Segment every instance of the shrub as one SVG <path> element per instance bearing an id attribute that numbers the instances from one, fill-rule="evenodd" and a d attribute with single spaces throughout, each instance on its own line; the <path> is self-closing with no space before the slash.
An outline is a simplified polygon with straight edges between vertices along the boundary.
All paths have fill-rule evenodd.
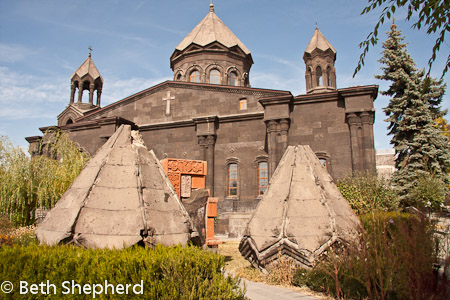
<path id="1" fill-rule="evenodd" d="M 416 185 L 412 189 L 409 194 L 410 196 L 410 200 L 408 204 L 418 208 L 428 208 L 434 210 L 439 210 L 443 206 L 448 189 L 444 182 L 440 179 L 433 175 L 430 176 L 423 176 L 418 179 Z"/>
<path id="2" fill-rule="evenodd" d="M 433 270 L 433 265 L 436 261 L 437 255 L 436 243 L 433 234 L 433 228 L 428 220 L 419 216 L 396 212 L 382 212 L 378 211 L 360 216 L 363 226 L 358 243 L 342 249 L 338 253 L 332 250 L 319 259 L 317 263 L 311 271 L 298 271 L 295 275 L 296 283 L 305 285 L 316 291 L 326 292 L 338 298 L 353 299 L 367 298 L 372 299 L 445 299 L 446 281 L 438 279 Z"/>
<path id="3" fill-rule="evenodd" d="M 143 279 L 144 293 L 142 298 L 149 299 L 244 299 L 244 293 L 239 286 L 239 280 L 234 278 L 225 276 L 221 270 L 224 265 L 224 257 L 193 247 L 167 247 L 159 246 L 151 250 L 139 247 L 135 247 L 124 250 L 91 249 L 87 250 L 70 246 L 56 246 L 52 247 L 31 245 L 26 247 L 0 247 L 0 282 L 8 280 L 17 288 L 20 281 L 25 281 L 29 284 L 44 282 L 49 282 L 57 286 L 56 295 L 50 295 L 52 299 L 92 299 L 92 295 L 63 295 L 62 282 L 73 280 L 82 286 L 86 284 L 102 284 L 106 281 L 111 285 L 124 284 L 139 284 Z M 95 297 L 101 299 L 129 299 L 130 295 L 106 294 Z M 6 299 L 19 299 L 19 290 L 15 288 L 11 294 L 4 294 Z M 46 299 L 45 295 L 33 295 L 34 299 Z"/>
<path id="4" fill-rule="evenodd" d="M 8 217 L 0 215 L 0 234 L 4 234 L 3 235 L 7 234 L 12 230 L 14 229 L 13 225 L 9 219 Z"/>
<path id="5" fill-rule="evenodd" d="M 397 209 L 399 205 L 399 200 L 394 190 L 384 178 L 380 178 L 375 174 L 367 172 L 363 173 L 355 173 L 344 178 L 338 181 L 337 186 L 344 197 L 349 203 L 353 210 L 358 214 L 363 214 L 375 210 L 381 210 L 388 211 Z"/>
<path id="6" fill-rule="evenodd" d="M 280 250 L 277 255 L 277 259 L 274 263 L 268 270 L 269 272 L 268 281 L 273 284 L 284 285 L 288 285 L 292 284 L 293 279 L 296 268 L 295 261 L 284 255 L 283 256 Z"/>

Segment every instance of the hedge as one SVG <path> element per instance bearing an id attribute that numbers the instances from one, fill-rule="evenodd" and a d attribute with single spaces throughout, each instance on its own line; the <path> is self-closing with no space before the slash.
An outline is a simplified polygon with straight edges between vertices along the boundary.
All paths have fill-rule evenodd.
<path id="1" fill-rule="evenodd" d="M 13 284 L 14 288 L 12 292 L 8 294 L 0 292 L 2 299 L 94 299 L 132 299 L 245 299 L 244 292 L 239 286 L 239 280 L 234 278 L 225 276 L 222 270 L 225 257 L 193 247 L 167 247 L 159 246 L 154 249 L 135 247 L 126 250 L 84 249 L 72 246 L 41 246 L 31 245 L 26 247 L 12 246 L 6 246 L 0 247 L 0 282 L 9 281 Z M 42 284 L 43 291 L 38 285 L 38 294 L 32 295 L 32 284 Z M 126 285 L 130 284 L 128 294 L 119 294 Z M 22 280 L 22 292 L 27 292 L 26 296 L 20 293 L 20 284 Z M 142 282 L 143 291 L 139 290 Z M 97 291 L 95 296 L 93 290 Z M 102 288 L 102 293 L 98 294 Z"/>

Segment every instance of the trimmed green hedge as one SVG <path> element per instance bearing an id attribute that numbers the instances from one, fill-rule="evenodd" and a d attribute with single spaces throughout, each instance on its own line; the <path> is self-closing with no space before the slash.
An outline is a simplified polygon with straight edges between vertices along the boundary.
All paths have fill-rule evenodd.
<path id="1" fill-rule="evenodd" d="M 93 289 L 95 284 L 99 285 L 94 288 L 99 292 L 101 284 L 104 293 L 95 295 L 95 299 L 245 299 L 244 293 L 239 286 L 239 280 L 223 275 L 224 257 L 193 247 L 167 247 L 159 246 L 154 249 L 135 247 L 125 250 L 96 250 L 86 249 L 70 246 L 58 246 L 52 247 L 31 245 L 26 247 L 8 246 L 0 247 L 0 284 L 6 281 L 11 281 L 15 288 L 11 294 L 5 294 L 0 291 L 0 299 L 75 299 L 93 299 L 92 289 L 88 295 L 87 290 L 83 292 L 83 285 L 88 285 Z M 44 283 L 44 292 L 47 293 L 47 283 L 54 284 L 55 288 L 50 286 L 48 290 L 50 295 L 41 294 L 40 286 L 37 295 L 31 295 L 31 284 L 39 284 Z M 116 289 L 119 284 L 131 284 L 128 294 L 119 295 Z M 20 295 L 20 281 L 28 283 L 28 295 Z M 132 287 L 143 282 L 143 294 L 134 294 Z M 107 289 L 108 294 L 104 294 L 105 281 L 114 287 L 115 294 L 111 294 L 113 289 L 110 285 Z M 136 293 L 140 293 L 140 287 L 136 286 Z M 72 284 L 72 280 L 81 287 Z M 76 294 L 72 295 L 72 287 Z"/>

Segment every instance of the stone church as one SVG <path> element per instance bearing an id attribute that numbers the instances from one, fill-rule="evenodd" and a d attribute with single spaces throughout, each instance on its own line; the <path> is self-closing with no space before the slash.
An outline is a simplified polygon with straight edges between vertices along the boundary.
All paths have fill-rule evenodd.
<path id="1" fill-rule="evenodd" d="M 148 148 L 152 148 L 159 159 L 170 158 L 193 160 L 203 160 L 207 162 L 206 186 L 210 191 L 211 195 L 219 199 L 217 233 L 233 236 L 241 235 L 248 219 L 266 190 L 270 178 L 288 145 L 309 145 L 334 179 L 338 179 L 352 171 L 375 169 L 375 156 L 373 131 L 374 115 L 373 101 L 377 98 L 378 85 L 337 88 L 335 67 L 336 51 L 317 27 L 303 55 L 305 66 L 306 94 L 294 96 L 288 91 L 250 87 L 250 70 L 253 63 L 251 52 L 219 18 L 211 4 L 207 15 L 176 47 L 170 58 L 170 66 L 173 71 L 173 81 L 166 81 L 104 107 L 100 106 L 103 80 L 90 55 L 71 77 L 71 88 L 69 104 L 57 117 L 57 127 L 69 133 L 70 138 L 92 155 L 123 124 L 128 124 L 140 132 Z M 43 137 L 29 137 L 30 151 L 36 155 Z M 83 93 L 89 93 L 88 103 L 83 103 Z M 39 128 L 43 133 L 54 126 Z"/>

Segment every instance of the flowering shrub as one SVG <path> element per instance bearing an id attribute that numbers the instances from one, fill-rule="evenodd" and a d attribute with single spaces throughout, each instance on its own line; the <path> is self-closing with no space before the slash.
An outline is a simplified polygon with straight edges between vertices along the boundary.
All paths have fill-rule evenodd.
<path id="1" fill-rule="evenodd" d="M 31 225 L 29 226 L 15 228 L 12 224 L 7 217 L 3 216 L 0 219 L 0 246 L 5 245 L 20 245 L 25 246 L 31 244 L 37 244 L 37 240 L 35 235 L 35 231 L 36 227 Z"/>
<path id="2" fill-rule="evenodd" d="M 9 235 L 0 235 L 0 247 L 4 245 L 9 245 L 9 246 L 13 245 L 13 237 Z"/>

